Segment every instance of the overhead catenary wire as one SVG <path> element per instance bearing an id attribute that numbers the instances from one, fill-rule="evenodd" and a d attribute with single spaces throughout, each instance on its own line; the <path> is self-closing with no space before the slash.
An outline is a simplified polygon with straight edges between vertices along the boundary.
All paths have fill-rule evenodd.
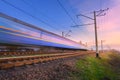
<path id="1" fill-rule="evenodd" d="M 65 12 L 69 17 L 74 24 L 77 25 L 76 21 L 74 20 L 66 9 L 63 5 L 59 0 L 58 0 L 57 1 L 60 6 Z M 83 32 L 83 31 L 82 30 L 82 32 Z"/>
<path id="2" fill-rule="evenodd" d="M 76 21 L 73 19 L 69 13 L 62 4 L 59 0 L 57 0 L 58 3 L 65 12 L 69 17 L 74 24 L 77 25 Z"/>
<path id="3" fill-rule="evenodd" d="M 72 18 L 72 17 L 63 5 L 59 0 L 57 0 L 58 3 L 65 12 L 69 17 L 74 24 L 77 25 L 76 21 Z M 85 34 L 85 33 L 82 29 L 81 31 Z"/>
<path id="4" fill-rule="evenodd" d="M 21 0 L 23 3 L 27 5 L 31 8 L 35 9 L 37 8 L 35 8 L 30 4 L 26 1 L 25 0 Z"/>
<path id="5" fill-rule="evenodd" d="M 38 9 L 33 6 L 31 6 L 33 5 L 24 0 L 21 0 L 23 3 L 27 5 L 34 10 L 36 10 L 37 13 L 38 11 Z M 44 13 L 39 11 L 39 14 L 51 20 L 52 19 L 48 16 L 44 14 Z M 55 21 L 52 20 L 55 24 L 64 28 L 68 29 L 69 28 L 65 27 L 60 24 L 59 25 L 55 23 L 57 21 L 53 20 Z"/>
<path id="6" fill-rule="evenodd" d="M 55 27 L 54 27 L 50 24 L 46 22 L 35 16 L 34 16 L 31 14 L 27 12 L 20 8 L 19 8 L 5 0 L 0 0 L 12 7 L 22 12 L 27 15 L 28 15 L 33 18 L 40 21 L 44 24 L 56 30 L 60 30 L 58 29 Z"/>

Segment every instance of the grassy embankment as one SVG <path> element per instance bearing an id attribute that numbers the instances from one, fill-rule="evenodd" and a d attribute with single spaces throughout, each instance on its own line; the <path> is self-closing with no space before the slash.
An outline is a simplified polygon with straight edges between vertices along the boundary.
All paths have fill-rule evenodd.
<path id="1" fill-rule="evenodd" d="M 75 71 L 71 73 L 71 75 L 73 79 L 74 80 L 120 80 L 120 53 L 118 52 L 113 51 L 111 52 L 105 53 L 101 55 L 101 59 L 98 59 L 94 57 L 90 56 L 79 60 L 76 64 L 76 69 Z"/>

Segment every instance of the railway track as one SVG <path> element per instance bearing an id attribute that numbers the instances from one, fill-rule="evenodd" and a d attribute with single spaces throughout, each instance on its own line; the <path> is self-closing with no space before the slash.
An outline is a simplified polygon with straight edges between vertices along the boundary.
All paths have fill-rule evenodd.
<path id="1" fill-rule="evenodd" d="M 12 57 L 8 57 L 0 58 L 0 70 L 4 69 L 13 68 L 11 67 L 16 67 L 20 66 L 33 64 L 45 62 L 54 60 L 64 58 L 70 57 L 83 55 L 84 54 L 88 54 L 88 52 L 82 52 L 78 53 L 71 53 L 57 54 L 42 55 L 27 56 L 22 56 Z"/>

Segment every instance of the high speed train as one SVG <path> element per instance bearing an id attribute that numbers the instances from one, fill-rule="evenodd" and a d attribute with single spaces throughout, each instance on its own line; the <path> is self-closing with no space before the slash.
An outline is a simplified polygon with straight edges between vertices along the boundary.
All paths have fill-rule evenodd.
<path id="1" fill-rule="evenodd" d="M 80 44 L 76 42 L 61 36 L 45 30 L 33 25 L 22 21 L 7 15 L 3 13 L 0 13 L 0 45 L 4 44 L 19 45 L 28 45 L 43 46 L 56 47 L 60 48 L 75 49 L 88 49 L 85 46 Z"/>

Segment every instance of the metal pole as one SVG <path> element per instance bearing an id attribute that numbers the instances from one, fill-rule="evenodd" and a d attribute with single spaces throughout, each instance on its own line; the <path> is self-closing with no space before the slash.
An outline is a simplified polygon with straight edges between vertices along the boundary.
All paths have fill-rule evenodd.
<path id="1" fill-rule="evenodd" d="M 62 32 L 62 37 L 64 37 L 64 32 Z"/>
<path id="2" fill-rule="evenodd" d="M 87 41 L 86 43 L 86 47 L 88 47 Z"/>
<path id="3" fill-rule="evenodd" d="M 96 52 L 96 57 L 99 57 L 98 44 L 97 31 L 97 24 L 96 17 L 101 16 L 105 16 L 107 14 L 104 13 L 103 15 L 103 12 L 108 10 L 109 8 L 106 9 L 97 11 L 94 11 L 94 19 L 88 16 L 81 14 L 77 15 L 77 17 L 80 16 L 82 16 L 92 20 L 94 20 L 94 24 L 95 34 L 95 40 Z M 75 25 L 78 26 L 90 25 L 92 24 L 84 24 L 82 25 Z M 99 14 L 96 14 L 97 13 Z M 74 25 L 74 27 L 75 27 L 75 26 Z"/>
<path id="4" fill-rule="evenodd" d="M 103 40 L 101 40 L 101 50 L 103 53 Z"/>
<path id="5" fill-rule="evenodd" d="M 97 28 L 96 17 L 96 12 L 94 10 L 94 22 L 95 34 L 95 39 L 96 51 L 96 57 L 99 57 L 98 44 L 97 32 Z"/>

